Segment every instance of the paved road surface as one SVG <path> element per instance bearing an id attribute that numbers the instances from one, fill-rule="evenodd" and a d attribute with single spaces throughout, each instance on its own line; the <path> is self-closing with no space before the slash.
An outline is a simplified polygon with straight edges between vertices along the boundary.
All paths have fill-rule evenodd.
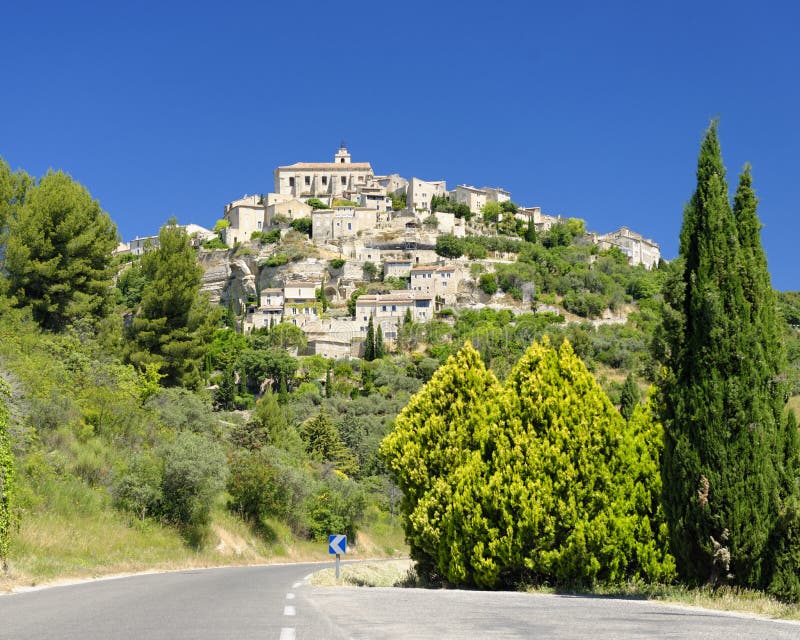
<path id="1" fill-rule="evenodd" d="M 638 601 L 521 594 L 397 589 L 322 588 L 309 586 L 303 578 L 326 565 L 309 564 L 185 571 L 92 582 L 0 597 L 0 640 L 35 640 L 182 639 L 290 640 L 469 639 L 532 638 L 614 640 L 649 638 L 800 640 L 800 624 L 775 622 L 702 610 L 674 607 Z"/>

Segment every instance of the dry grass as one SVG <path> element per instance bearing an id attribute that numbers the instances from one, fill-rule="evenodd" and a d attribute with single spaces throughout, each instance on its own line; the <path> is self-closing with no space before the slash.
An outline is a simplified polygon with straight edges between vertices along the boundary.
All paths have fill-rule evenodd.
<path id="1" fill-rule="evenodd" d="M 336 581 L 334 568 L 326 569 L 315 573 L 310 580 L 315 586 L 333 586 L 337 585 L 371 587 L 386 587 L 397 586 L 405 580 L 412 565 L 412 561 L 408 559 L 391 560 L 368 562 L 353 564 L 341 564 L 340 582 Z"/>

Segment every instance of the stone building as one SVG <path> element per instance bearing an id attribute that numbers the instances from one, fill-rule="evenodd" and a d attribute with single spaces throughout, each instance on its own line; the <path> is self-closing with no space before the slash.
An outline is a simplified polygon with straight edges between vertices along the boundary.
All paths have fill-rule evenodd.
<path id="1" fill-rule="evenodd" d="M 312 226 L 312 238 L 318 242 L 323 242 L 356 236 L 360 232 L 376 228 L 378 211 L 374 209 L 346 206 L 341 206 L 330 209 L 318 209 L 311 212 Z"/>
<path id="2" fill-rule="evenodd" d="M 238 242 L 249 241 L 253 232 L 262 231 L 265 226 L 266 218 L 266 206 L 261 195 L 247 195 L 224 206 L 223 219 L 227 221 L 229 225 L 222 235 L 223 241 L 230 246 Z"/>
<path id="3" fill-rule="evenodd" d="M 333 162 L 309 163 L 301 162 L 276 168 L 274 172 L 274 192 L 277 194 L 301 198 L 324 198 L 343 197 L 351 193 L 357 192 L 371 180 L 374 174 L 370 164 L 366 162 L 352 163 L 350 154 L 343 145 L 335 155 Z"/>
<path id="4" fill-rule="evenodd" d="M 356 310 L 355 319 L 361 332 L 365 336 L 370 317 L 372 317 L 374 326 L 380 324 L 384 338 L 388 340 L 396 339 L 398 330 L 402 325 L 409 309 L 413 322 L 428 322 L 434 318 L 435 304 L 433 296 L 423 293 L 408 291 L 396 291 L 388 294 L 367 294 L 359 296 L 356 301 Z"/>
<path id="5" fill-rule="evenodd" d="M 622 227 L 616 231 L 595 237 L 595 241 L 601 249 L 608 249 L 612 247 L 618 247 L 628 258 L 631 265 L 643 264 L 648 270 L 658 265 L 660 258 L 660 248 L 657 243 L 626 227 Z"/>
<path id="6" fill-rule="evenodd" d="M 425 212 L 430 212 L 431 208 L 431 200 L 433 196 L 443 197 L 447 195 L 446 181 L 424 181 L 418 178 L 412 177 L 408 184 L 407 191 L 407 208 L 412 211 Z"/>
<path id="7" fill-rule="evenodd" d="M 476 214 L 480 213 L 488 198 L 485 190 L 465 185 L 460 185 L 450 192 L 450 199 L 452 203 L 467 205 L 472 213 Z"/>
<path id="8" fill-rule="evenodd" d="M 411 267 L 411 291 L 439 298 L 447 304 L 455 303 L 458 286 L 461 280 L 460 274 L 456 266 L 446 265 L 425 265 Z"/>

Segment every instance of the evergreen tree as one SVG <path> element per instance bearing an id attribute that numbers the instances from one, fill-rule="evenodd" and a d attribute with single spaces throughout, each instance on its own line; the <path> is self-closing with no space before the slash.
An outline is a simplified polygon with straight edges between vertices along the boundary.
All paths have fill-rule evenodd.
<path id="1" fill-rule="evenodd" d="M 375 346 L 374 351 L 375 359 L 381 359 L 385 354 L 385 350 L 383 338 L 382 328 L 379 323 L 377 329 L 375 333 Z"/>
<path id="2" fill-rule="evenodd" d="M 666 285 L 664 326 L 666 374 L 661 381 L 662 415 L 665 431 L 663 470 L 663 500 L 679 575 L 694 584 L 730 579 L 743 586 L 764 587 L 770 578 L 768 539 L 778 516 L 782 493 L 780 473 L 785 467 L 781 414 L 786 397 L 779 375 L 783 357 L 775 326 L 774 301 L 759 240 L 755 198 L 746 169 L 737 194 L 735 212 L 730 205 L 716 126 L 713 122 L 702 141 L 697 168 L 697 187 L 685 210 L 680 239 L 680 263 L 677 276 Z"/>
<path id="3" fill-rule="evenodd" d="M 9 277 L 10 292 L 21 306 L 29 306 L 40 325 L 51 330 L 61 330 L 80 317 L 103 318 L 110 312 L 112 297 L 111 253 L 117 246 L 117 231 L 109 216 L 81 185 L 62 172 L 50 172 L 28 190 L 21 206 L 9 207 L 8 231 L 5 266 Z"/>
<path id="4" fill-rule="evenodd" d="M 526 229 L 524 237 L 525 237 L 525 240 L 531 243 L 535 243 L 537 238 L 536 230 L 534 222 L 533 216 L 531 216 L 528 221 L 527 229 Z"/>
<path id="5" fill-rule="evenodd" d="M 373 317 L 370 315 L 366 334 L 364 358 L 368 362 L 375 359 L 375 337 L 373 321 Z"/>
<path id="6" fill-rule="evenodd" d="M 325 393 L 326 398 L 331 398 L 333 394 L 332 383 L 332 378 L 331 369 L 329 366 L 326 370 Z"/>
<path id="7" fill-rule="evenodd" d="M 331 464 L 337 469 L 345 473 L 353 473 L 356 469 L 356 463 L 355 458 L 342 440 L 338 431 L 323 408 L 318 414 L 303 423 L 300 429 L 300 434 L 305 444 L 306 451 L 313 460 Z"/>
<path id="8" fill-rule="evenodd" d="M 200 294 L 202 271 L 185 231 L 172 220 L 160 230 L 158 247 L 142 255 L 142 270 L 148 283 L 142 297 L 141 307 L 135 318 L 129 331 L 131 342 L 127 354 L 130 361 L 141 368 L 148 363 L 155 362 L 162 364 L 161 372 L 165 374 L 164 383 L 169 386 L 198 387 L 201 381 L 200 370 L 219 314 L 209 306 L 208 299 Z"/>
<path id="9" fill-rule="evenodd" d="M 401 509 L 406 516 L 404 520 L 405 535 L 420 575 L 448 577 L 453 582 L 474 583 L 464 567 L 463 554 L 470 552 L 469 533 L 464 527 L 454 528 L 445 522 L 453 490 L 453 474 L 473 456 L 472 450 L 490 456 L 493 445 L 489 438 L 488 427 L 493 421 L 489 414 L 500 391 L 499 383 L 493 373 L 486 368 L 477 351 L 468 343 L 438 368 L 431 379 L 408 403 L 396 420 L 394 429 L 381 443 L 381 452 L 403 493 Z M 450 554 L 463 542 L 464 551 L 456 557 Z M 472 517 L 479 519 L 480 513 L 473 509 Z"/>
<path id="10" fill-rule="evenodd" d="M 221 380 L 214 395 L 214 401 L 218 408 L 224 410 L 231 410 L 234 408 L 235 388 L 235 377 L 233 369 L 230 365 L 223 371 Z"/>
<path id="11" fill-rule="evenodd" d="M 631 373 L 629 373 L 623 385 L 620 398 L 620 413 L 626 421 L 629 421 L 640 401 L 640 394 L 639 389 Z"/>

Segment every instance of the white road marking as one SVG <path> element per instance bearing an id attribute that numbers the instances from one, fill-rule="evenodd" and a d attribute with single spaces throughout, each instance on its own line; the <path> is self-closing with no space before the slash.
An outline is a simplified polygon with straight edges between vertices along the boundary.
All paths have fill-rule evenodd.
<path id="1" fill-rule="evenodd" d="M 291 587 L 295 589 L 301 586 L 301 582 L 297 581 L 299 582 L 295 582 Z"/>
<path id="2" fill-rule="evenodd" d="M 295 628 L 282 628 L 281 631 L 279 640 L 295 640 Z"/>
<path id="3" fill-rule="evenodd" d="M 287 593 L 286 598 L 288 600 L 292 600 L 295 598 L 295 594 L 290 592 L 291 593 Z"/>
<path id="4" fill-rule="evenodd" d="M 303 580 L 306 581 L 307 581 L 315 574 L 311 573 L 307 574 L 309 575 L 304 576 Z"/>
<path id="5" fill-rule="evenodd" d="M 284 615 L 287 616 L 295 616 L 296 612 L 295 607 L 290 605 L 286 605 L 284 609 Z"/>

